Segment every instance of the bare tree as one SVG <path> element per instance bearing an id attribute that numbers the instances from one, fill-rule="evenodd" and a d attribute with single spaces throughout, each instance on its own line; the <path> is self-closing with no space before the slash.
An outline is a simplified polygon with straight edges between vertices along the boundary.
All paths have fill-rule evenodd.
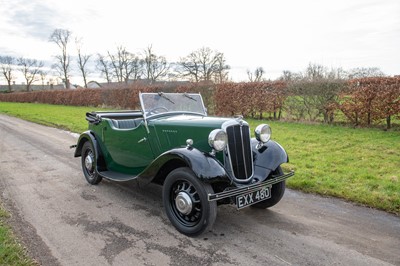
<path id="1" fill-rule="evenodd" d="M 326 77 L 327 69 L 322 65 L 317 64 L 313 63 L 309 63 L 308 67 L 306 69 L 304 74 L 304 78 L 309 81 L 315 81 L 323 79 Z"/>
<path id="2" fill-rule="evenodd" d="M 325 78 L 332 80 L 344 80 L 348 79 L 348 72 L 344 70 L 344 69 L 340 67 L 338 68 L 334 68 L 332 67 L 329 71 L 327 70 L 325 74 Z"/>
<path id="3" fill-rule="evenodd" d="M 203 81 L 212 81 L 215 76 L 219 77 L 218 81 L 221 82 L 227 78 L 227 73 L 229 66 L 224 62 L 226 61 L 223 53 L 216 51 L 212 51 L 209 47 L 204 47 L 193 52 L 187 56 L 183 58 L 181 58 L 178 64 L 177 72 L 183 77 L 189 78 L 191 80 L 196 82 Z"/>
<path id="4" fill-rule="evenodd" d="M 143 65 L 143 61 L 139 59 L 139 57 L 134 54 L 129 52 L 122 46 L 117 46 L 117 54 L 112 54 L 108 51 L 109 60 L 110 58 L 109 64 L 111 67 L 113 75 L 117 80 L 119 82 L 123 82 L 127 83 L 131 79 L 135 80 L 139 79 L 142 72 Z M 100 62 L 104 70 L 107 65 L 104 61 L 103 57 L 103 63 Z"/>
<path id="5" fill-rule="evenodd" d="M 98 53 L 97 64 L 96 66 L 98 70 L 100 70 L 102 76 L 106 79 L 107 83 L 111 83 L 112 79 L 111 68 L 112 68 L 111 63 L 106 57 Z"/>
<path id="6" fill-rule="evenodd" d="M 35 59 L 27 59 L 22 57 L 17 60 L 20 67 L 20 69 L 19 69 L 22 73 L 26 81 L 26 91 L 30 91 L 31 84 L 34 82 L 39 80 L 41 67 L 42 69 L 44 65 L 43 61 L 39 61 Z"/>
<path id="7" fill-rule="evenodd" d="M 264 78 L 263 76 L 265 72 L 263 68 L 262 67 L 258 67 L 254 72 L 252 72 L 249 70 L 247 70 L 247 74 L 250 82 L 259 82 L 264 80 Z"/>
<path id="8" fill-rule="evenodd" d="M 143 67 L 144 61 L 134 54 L 129 52 L 125 52 L 123 55 L 123 78 L 127 84 L 129 79 L 138 80 L 141 76 L 143 71 Z"/>
<path id="9" fill-rule="evenodd" d="M 107 52 L 110 59 L 110 64 L 112 67 L 113 71 L 113 75 L 117 80 L 117 82 L 122 82 L 122 68 L 123 70 L 122 63 L 123 65 L 122 61 L 121 54 L 124 49 L 122 46 L 118 46 L 120 47 L 117 47 L 117 54 L 115 55 L 110 53 L 109 51 Z"/>
<path id="10" fill-rule="evenodd" d="M 82 39 L 75 39 L 76 46 L 77 48 L 77 52 L 78 56 L 77 61 L 79 69 L 82 75 L 82 77 L 84 81 L 84 87 L 87 88 L 87 75 L 89 74 L 89 70 L 87 68 L 87 64 L 92 55 L 82 54 L 81 50 L 82 46 Z"/>
<path id="11" fill-rule="evenodd" d="M 367 67 L 362 67 L 360 68 L 354 68 L 350 70 L 349 71 L 349 78 L 352 79 L 358 78 L 375 77 L 384 77 L 385 75 L 379 68 L 375 67 L 371 67 L 365 68 Z"/>
<path id="12" fill-rule="evenodd" d="M 227 82 L 229 77 L 228 77 L 230 66 L 226 64 L 226 60 L 223 54 L 221 53 L 219 53 L 217 57 L 214 74 L 213 75 L 213 81 L 216 83 L 222 83 Z"/>
<path id="13" fill-rule="evenodd" d="M 292 82 L 297 80 L 301 80 L 303 77 L 304 76 L 300 73 L 296 73 L 288 70 L 284 70 L 282 74 L 279 79 L 286 82 Z"/>
<path id="14" fill-rule="evenodd" d="M 44 91 L 45 85 L 45 81 L 47 77 L 48 72 L 47 72 L 42 69 L 40 69 L 38 74 L 40 75 L 40 79 L 42 84 L 42 88 Z"/>
<path id="15" fill-rule="evenodd" d="M 53 65 L 53 66 L 62 78 L 65 83 L 66 88 L 69 89 L 70 87 L 69 77 L 70 65 L 70 57 L 67 52 L 67 47 L 72 33 L 68 30 L 64 29 L 55 29 L 51 36 L 50 37 L 49 41 L 56 43 L 57 45 L 61 50 L 61 54 L 55 56 L 57 63 Z"/>
<path id="16" fill-rule="evenodd" d="M 156 81 L 160 78 L 164 77 L 168 74 L 169 66 L 165 57 L 161 56 L 158 56 L 153 52 L 152 45 L 151 45 L 146 48 L 144 52 L 145 58 L 144 57 L 145 78 L 152 82 Z"/>
<path id="17" fill-rule="evenodd" d="M 0 64 L 2 73 L 4 77 L 7 81 L 9 93 L 10 92 L 12 91 L 12 82 L 14 78 L 13 73 L 14 67 L 16 63 L 15 61 L 16 61 L 14 57 L 8 56 L 0 56 Z"/>
<path id="18" fill-rule="evenodd" d="M 180 59 L 180 61 L 177 66 L 176 70 L 179 74 L 180 76 L 184 78 L 188 78 L 190 80 L 195 82 L 199 82 L 200 80 L 200 63 L 195 53 L 194 52 L 185 57 Z"/>

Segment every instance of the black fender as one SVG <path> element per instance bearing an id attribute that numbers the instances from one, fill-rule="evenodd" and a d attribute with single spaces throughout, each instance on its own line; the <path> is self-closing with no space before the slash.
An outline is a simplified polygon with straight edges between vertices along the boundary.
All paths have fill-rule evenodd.
<path id="1" fill-rule="evenodd" d="M 272 140 L 270 140 L 266 143 L 259 147 L 258 146 L 258 141 L 254 137 L 251 141 L 252 151 L 253 149 L 254 169 L 254 177 L 256 177 L 262 181 L 266 179 L 270 173 L 278 168 L 281 164 L 289 162 L 289 158 L 284 148 L 278 143 Z"/>
<path id="2" fill-rule="evenodd" d="M 104 156 L 99 144 L 99 143 L 96 138 L 96 134 L 92 131 L 88 130 L 88 131 L 83 132 L 80 136 L 77 143 L 74 155 L 74 157 L 79 157 L 83 154 L 81 154 L 83 145 L 86 141 L 90 141 L 93 147 L 95 152 L 96 165 L 96 169 L 97 173 L 100 170 L 105 170 L 105 165 Z"/>
<path id="3" fill-rule="evenodd" d="M 153 181 L 157 183 L 162 183 L 169 172 L 178 167 L 189 167 L 193 172 L 201 181 L 210 183 L 219 182 L 231 183 L 227 173 L 221 163 L 215 157 L 191 147 L 186 148 L 179 148 L 173 149 L 162 154 L 153 161 L 139 176 L 138 180 L 140 185 L 144 185 Z"/>
<path id="4" fill-rule="evenodd" d="M 90 141 L 93 146 L 95 150 L 96 157 L 97 157 L 99 153 L 99 149 L 98 145 L 94 132 L 90 131 L 84 131 L 80 136 L 77 143 L 74 155 L 74 157 L 79 157 L 83 154 L 81 154 L 83 145 L 86 141 Z"/>

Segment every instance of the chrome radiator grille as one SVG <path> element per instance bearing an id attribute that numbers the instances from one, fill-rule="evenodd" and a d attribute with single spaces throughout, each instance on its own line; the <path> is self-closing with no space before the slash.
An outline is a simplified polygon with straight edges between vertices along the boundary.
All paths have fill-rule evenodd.
<path id="1" fill-rule="evenodd" d="M 228 137 L 228 154 L 232 168 L 232 171 L 235 178 L 239 180 L 246 180 L 250 178 L 253 174 L 252 152 L 250 142 L 250 133 L 248 125 L 241 125 L 237 124 L 226 128 L 226 132 Z"/>

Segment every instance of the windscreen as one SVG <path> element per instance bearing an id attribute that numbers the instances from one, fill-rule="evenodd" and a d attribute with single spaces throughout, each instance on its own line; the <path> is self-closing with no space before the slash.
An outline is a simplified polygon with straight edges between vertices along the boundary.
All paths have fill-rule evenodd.
<path id="1" fill-rule="evenodd" d="M 185 112 L 196 113 L 206 115 L 206 113 L 202 99 L 201 94 L 177 93 L 143 93 L 140 95 L 141 99 L 142 110 L 147 117 L 157 114 L 171 112 Z"/>

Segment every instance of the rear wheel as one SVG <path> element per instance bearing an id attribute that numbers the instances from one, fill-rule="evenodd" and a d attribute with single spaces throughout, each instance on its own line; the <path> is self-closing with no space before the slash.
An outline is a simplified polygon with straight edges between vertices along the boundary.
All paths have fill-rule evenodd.
<path id="1" fill-rule="evenodd" d="M 91 142 L 90 141 L 86 141 L 83 146 L 82 148 L 81 157 L 81 163 L 83 172 L 86 179 L 89 184 L 95 185 L 99 183 L 102 179 L 102 177 L 98 175 L 95 168 L 96 166 L 96 156 L 95 151 Z"/>
<path id="2" fill-rule="evenodd" d="M 273 206 L 277 204 L 282 198 L 284 194 L 285 190 L 285 181 L 282 181 L 282 182 L 272 185 L 271 192 L 271 197 L 268 199 L 260 202 L 253 205 L 251 205 L 251 207 L 256 208 L 265 209 Z M 277 169 L 271 173 L 271 175 L 283 175 L 283 172 L 280 166 Z"/>
<path id="3" fill-rule="evenodd" d="M 200 181 L 189 168 L 184 167 L 173 170 L 167 177 L 163 186 L 163 202 L 166 213 L 170 221 L 179 232 L 189 236 L 195 236 L 200 234 L 209 228 L 211 228 L 216 218 L 217 210 L 217 206 L 216 201 L 208 202 L 208 193 L 214 193 L 211 185 Z"/>

